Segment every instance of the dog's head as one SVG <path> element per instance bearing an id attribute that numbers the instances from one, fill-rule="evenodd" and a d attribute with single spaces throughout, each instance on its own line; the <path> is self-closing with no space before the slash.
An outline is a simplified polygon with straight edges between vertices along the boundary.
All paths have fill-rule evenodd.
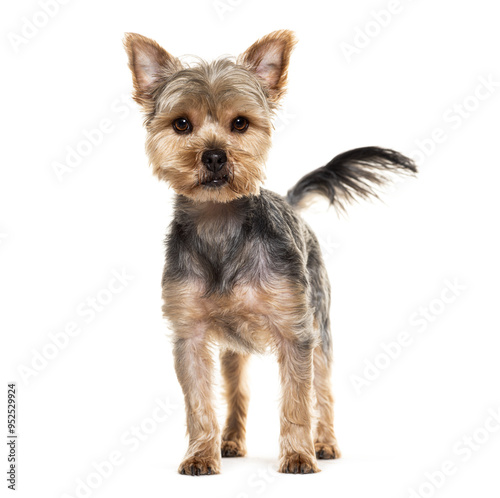
<path id="1" fill-rule="evenodd" d="M 286 30 L 274 32 L 259 40 L 236 59 L 222 58 L 209 63 L 202 61 L 187 67 L 152 40 L 137 34 L 128 33 L 124 41 L 134 82 L 134 98 L 142 107 L 146 116 L 147 152 L 155 174 L 170 184 L 176 192 L 197 201 L 227 202 L 246 195 L 257 194 L 265 177 L 264 166 L 271 143 L 272 120 L 274 112 L 285 91 L 289 58 L 295 42 L 293 33 Z"/>

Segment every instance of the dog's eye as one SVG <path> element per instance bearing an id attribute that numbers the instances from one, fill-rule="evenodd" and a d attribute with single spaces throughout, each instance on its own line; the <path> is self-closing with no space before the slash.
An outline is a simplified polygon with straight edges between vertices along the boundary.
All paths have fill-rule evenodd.
<path id="1" fill-rule="evenodd" d="M 175 120 L 174 120 L 172 125 L 175 131 L 180 134 L 187 133 L 188 133 L 192 130 L 192 126 L 188 119 L 186 118 L 179 118 Z"/>
<path id="2" fill-rule="evenodd" d="M 246 131 L 249 125 L 249 123 L 247 119 L 243 117 L 239 117 L 235 118 L 232 123 L 232 131 L 236 131 L 237 132 L 242 133 Z"/>

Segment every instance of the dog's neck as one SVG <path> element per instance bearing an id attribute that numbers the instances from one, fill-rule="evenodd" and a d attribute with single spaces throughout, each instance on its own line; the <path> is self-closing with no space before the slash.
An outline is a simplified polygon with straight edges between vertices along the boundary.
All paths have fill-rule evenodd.
<path id="1" fill-rule="evenodd" d="M 211 244 L 217 244 L 237 236 L 240 232 L 249 211 L 251 198 L 245 197 L 226 203 L 221 203 L 209 201 L 205 202 L 196 202 L 182 195 L 177 195 L 175 206 L 175 218 L 177 222 L 195 228 L 198 235 L 202 240 Z"/>

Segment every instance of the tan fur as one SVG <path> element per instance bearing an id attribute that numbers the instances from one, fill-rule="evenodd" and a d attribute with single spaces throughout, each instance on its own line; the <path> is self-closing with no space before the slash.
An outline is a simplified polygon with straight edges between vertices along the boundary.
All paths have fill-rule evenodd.
<path id="1" fill-rule="evenodd" d="M 316 408 L 318 417 L 314 440 L 315 440 L 315 449 L 317 457 L 321 459 L 331 459 L 340 458 L 341 454 L 334 432 L 334 414 L 333 409 L 334 401 L 331 386 L 331 363 L 322 351 L 320 347 L 316 347 L 314 351 L 314 388 L 316 400 Z"/>
<path id="2" fill-rule="evenodd" d="M 207 94 L 213 96 L 213 89 L 200 87 L 198 93 L 188 94 L 189 104 L 185 103 L 183 93 L 175 97 L 179 100 L 160 107 L 156 118 L 151 125 L 146 145 L 154 173 L 161 179 L 168 182 L 177 192 L 199 201 L 229 202 L 244 195 L 259 193 L 260 186 L 265 178 L 264 167 L 271 141 L 271 126 L 262 124 L 270 121 L 270 110 L 255 105 L 255 100 L 249 99 L 246 103 L 244 93 L 229 95 L 225 86 L 221 84 L 219 99 L 224 99 L 224 106 L 211 110 L 209 104 L 203 101 Z M 222 149 L 227 151 L 230 182 L 226 188 L 209 190 L 200 188 L 206 170 L 201 162 L 203 150 Z M 186 135 L 177 135 L 169 124 L 178 116 L 187 116 L 193 125 L 193 133 Z M 244 135 L 231 132 L 231 123 L 239 114 L 244 114 L 252 124 Z M 206 72 L 202 77 L 210 80 L 210 70 L 224 71 L 228 70 L 220 63 L 220 67 L 196 68 L 192 72 Z M 228 71 L 228 79 L 234 79 L 233 71 Z M 266 101 L 264 96 L 260 96 L 259 105 Z M 228 86 L 234 85 L 234 81 L 227 81 Z M 228 63 L 230 68 L 234 69 L 234 64 Z"/>
<path id="3" fill-rule="evenodd" d="M 221 372 L 223 379 L 225 396 L 228 408 L 227 416 L 224 429 L 222 435 L 221 452 L 223 457 L 234 457 L 245 456 L 246 452 L 246 423 L 249 400 L 248 384 L 246 377 L 246 370 L 249 358 L 249 354 L 243 354 L 228 350 L 221 351 Z"/>
<path id="4" fill-rule="evenodd" d="M 132 72 L 134 88 L 134 98 L 145 110 L 148 113 L 153 110 L 155 93 L 160 85 L 166 81 L 175 72 L 182 68 L 180 61 L 167 52 L 156 42 L 141 35 L 133 33 L 126 33 L 124 41 L 124 45 L 129 58 L 129 66 Z"/>
<path id="5" fill-rule="evenodd" d="M 272 33 L 262 38 L 256 42 L 243 54 L 239 57 L 238 62 L 252 69 L 265 81 L 272 101 L 278 101 L 285 94 L 290 56 L 296 43 L 296 39 L 293 33 L 287 30 L 280 30 Z"/>
<path id="6" fill-rule="evenodd" d="M 296 341 L 284 340 L 278 352 L 282 392 L 281 422 L 280 439 L 280 457 L 279 468 L 280 472 L 303 473 L 318 472 L 312 438 L 312 380 L 313 376 L 312 353 L 312 344 L 301 344 Z"/>
<path id="7" fill-rule="evenodd" d="M 244 426 L 248 403 L 248 396 L 244 374 L 248 352 L 264 352 L 268 347 L 275 351 L 278 357 L 283 392 L 282 396 L 280 472 L 317 472 L 312 434 L 312 409 L 313 351 L 319 339 L 316 335 L 312 341 L 302 335 L 302 330 L 313 330 L 312 311 L 308 307 L 305 295 L 283 280 L 275 280 L 264 286 L 241 286 L 236 288 L 231 296 L 216 296 L 204 297 L 205 291 L 201 283 L 184 283 L 168 287 L 164 292 L 164 314 L 172 324 L 176 339 L 184 347 L 175 349 L 177 372 L 181 385 L 187 390 L 186 401 L 190 447 L 186 457 L 192 466 L 191 457 L 202 449 L 213 453 L 219 450 L 215 440 L 219 432 L 213 413 L 212 398 L 208 391 L 210 383 L 212 360 L 209 353 L 211 344 L 219 343 L 229 348 L 222 353 L 222 369 L 228 404 L 228 416 L 222 438 L 222 451 L 227 456 L 243 456 L 246 452 Z M 209 421 L 203 431 L 193 432 L 190 428 L 190 410 L 195 405 L 205 420 Z M 219 464 L 214 461 L 210 462 L 212 469 L 219 469 Z M 199 378 L 197 386 L 191 383 Z"/>
<path id="8" fill-rule="evenodd" d="M 265 177 L 264 167 L 271 144 L 272 119 L 278 102 L 285 91 L 289 58 L 295 42 L 293 33 L 283 30 L 267 36 L 257 42 L 234 62 L 230 57 L 191 66 L 184 65 L 152 40 L 133 33 L 127 34 L 124 42 L 133 76 L 135 100 L 144 108 L 148 133 L 146 148 L 155 175 L 170 184 L 176 192 L 197 201 L 229 202 L 245 195 L 257 194 Z M 201 161 L 203 150 L 222 149 L 227 152 L 229 183 L 222 189 L 205 189 L 202 185 L 206 171 Z M 176 134 L 171 123 L 179 117 L 187 117 L 193 126 L 193 132 L 185 135 Z M 231 123 L 238 116 L 245 116 L 251 123 L 245 134 L 231 132 Z"/>
<path id="9" fill-rule="evenodd" d="M 212 385 L 213 381 L 213 363 L 210 350 L 205 338 L 205 330 L 201 327 L 196 327 L 188 339 L 177 337 L 174 342 L 174 353 L 176 373 L 184 393 L 187 422 L 187 432 L 189 436 L 189 444 L 187 452 L 179 468 L 179 472 L 184 474 L 211 473 L 220 473 L 220 433 L 213 405 Z"/>
<path id="10" fill-rule="evenodd" d="M 194 330 L 203 330 L 203 337 L 208 342 L 223 344 L 238 352 L 246 353 L 250 352 L 263 353 L 269 348 L 275 350 L 290 341 L 301 340 L 305 326 L 312 328 L 312 311 L 307 304 L 307 296 L 285 281 L 275 280 L 268 283 L 237 286 L 231 296 L 212 295 L 205 298 L 206 291 L 201 282 L 184 282 L 169 286 L 163 290 L 163 315 L 170 321 L 176 337 L 191 338 Z"/>

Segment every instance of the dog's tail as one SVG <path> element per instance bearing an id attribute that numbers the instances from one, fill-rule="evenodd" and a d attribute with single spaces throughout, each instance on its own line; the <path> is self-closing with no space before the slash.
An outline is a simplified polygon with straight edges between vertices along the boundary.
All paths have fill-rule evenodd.
<path id="1" fill-rule="evenodd" d="M 410 159 L 395 151 L 378 147 L 364 147 L 351 150 L 338 155 L 327 164 L 305 175 L 298 182 L 287 194 L 287 200 L 293 207 L 303 207 L 305 199 L 313 195 L 320 195 L 326 197 L 332 205 L 341 211 L 345 210 L 347 204 L 359 198 L 366 199 L 371 197 L 378 198 L 380 188 L 391 181 L 392 177 L 397 174 L 410 175 L 415 174 L 417 170 L 415 163 Z"/>

